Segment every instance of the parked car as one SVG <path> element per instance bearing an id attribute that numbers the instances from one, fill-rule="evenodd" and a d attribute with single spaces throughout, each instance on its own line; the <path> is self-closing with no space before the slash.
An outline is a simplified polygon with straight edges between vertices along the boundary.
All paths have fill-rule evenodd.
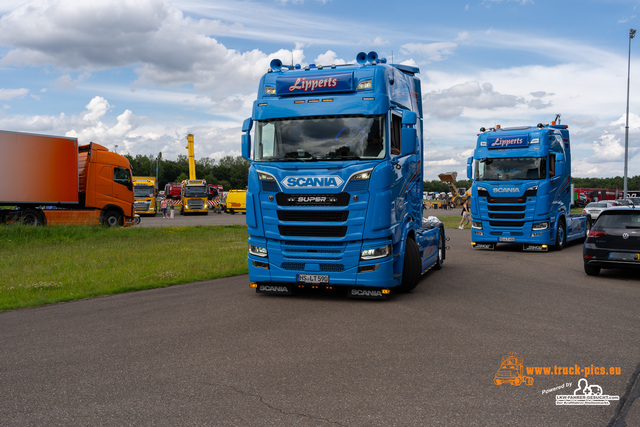
<path id="1" fill-rule="evenodd" d="M 629 205 L 627 206 L 633 205 L 637 207 L 640 206 L 640 197 L 628 197 L 625 199 L 623 199 L 619 201 L 619 204 L 622 205 Z"/>
<path id="2" fill-rule="evenodd" d="M 592 220 L 595 221 L 603 210 L 611 207 L 616 206 L 616 202 L 610 201 L 603 201 L 601 202 L 592 202 L 586 205 L 583 210 L 583 214 L 590 215 Z"/>
<path id="3" fill-rule="evenodd" d="M 602 268 L 640 268 L 640 209 L 629 206 L 620 206 L 607 209 L 600 213 L 598 221 L 593 225 L 586 238 L 583 247 L 583 253 L 584 269 L 586 274 L 594 276 L 599 274 Z"/>

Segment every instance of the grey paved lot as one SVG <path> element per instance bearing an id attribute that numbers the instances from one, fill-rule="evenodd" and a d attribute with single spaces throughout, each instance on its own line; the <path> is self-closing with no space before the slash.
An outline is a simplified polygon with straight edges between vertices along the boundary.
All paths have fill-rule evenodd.
<path id="1" fill-rule="evenodd" d="M 640 280 L 635 272 L 606 271 L 598 278 L 585 276 L 581 266 L 581 245 L 571 245 L 561 252 L 526 253 L 504 246 L 493 252 L 472 250 L 469 230 L 449 230 L 450 248 L 444 269 L 427 273 L 414 292 L 384 301 L 350 300 L 339 294 L 304 294 L 291 297 L 260 296 L 250 289 L 245 276 L 0 313 L 0 425 L 265 425 L 308 426 L 333 425 L 449 425 L 604 426 L 615 418 L 622 425 L 640 425 L 639 402 L 625 406 L 617 416 L 618 400 L 607 406 L 556 406 L 556 395 L 572 395 L 582 375 L 535 375 L 532 386 L 495 385 L 493 379 L 503 356 L 516 351 L 527 367 L 620 367 L 621 375 L 589 375 L 588 384 L 601 386 L 602 394 L 621 397 L 640 395 L 636 372 L 640 359 Z"/>

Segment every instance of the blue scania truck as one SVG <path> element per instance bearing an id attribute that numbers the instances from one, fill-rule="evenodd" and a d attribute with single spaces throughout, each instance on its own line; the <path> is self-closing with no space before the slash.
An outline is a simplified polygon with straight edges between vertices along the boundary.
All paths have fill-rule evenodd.
<path id="1" fill-rule="evenodd" d="M 243 123 L 242 156 L 251 160 L 246 201 L 246 219 L 249 237 L 249 280 L 258 293 L 291 294 L 301 288 L 326 289 L 346 288 L 349 297 L 385 297 L 392 292 L 413 290 L 424 273 L 433 267 L 440 269 L 445 259 L 445 232 L 438 220 L 422 222 L 423 163 L 422 112 L 420 83 L 416 67 L 388 64 L 374 52 L 358 54 L 356 64 L 321 66 L 283 66 L 279 60 L 272 60 L 269 71 L 261 78 L 252 116 Z"/>
<path id="2" fill-rule="evenodd" d="M 547 251 L 550 247 L 560 250 L 570 241 L 585 238 L 591 224 L 590 216 L 570 213 L 571 199 L 571 150 L 568 126 L 559 124 L 559 114 L 553 124 L 508 128 L 480 129 L 473 157 L 468 158 L 467 171 L 468 178 L 473 180 L 471 203 L 472 229 L 472 245 L 476 248 L 493 250 L 498 242 L 521 244 L 525 251 Z"/>

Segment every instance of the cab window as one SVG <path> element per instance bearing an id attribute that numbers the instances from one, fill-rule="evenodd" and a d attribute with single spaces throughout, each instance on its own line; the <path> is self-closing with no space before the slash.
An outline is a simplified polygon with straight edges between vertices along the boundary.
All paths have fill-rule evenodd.
<path id="1" fill-rule="evenodd" d="M 390 148 L 391 152 L 391 156 L 394 157 L 401 153 L 401 139 L 402 117 L 398 114 L 392 114 L 391 118 L 390 137 L 391 141 Z"/>

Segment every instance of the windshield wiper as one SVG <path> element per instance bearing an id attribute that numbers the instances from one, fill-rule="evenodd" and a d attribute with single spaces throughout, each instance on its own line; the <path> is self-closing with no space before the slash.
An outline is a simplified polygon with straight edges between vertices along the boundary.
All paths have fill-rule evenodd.
<path id="1" fill-rule="evenodd" d="M 321 160 L 359 160 L 363 159 L 359 156 L 351 155 L 341 155 L 337 156 L 326 156 L 321 158 Z"/>

